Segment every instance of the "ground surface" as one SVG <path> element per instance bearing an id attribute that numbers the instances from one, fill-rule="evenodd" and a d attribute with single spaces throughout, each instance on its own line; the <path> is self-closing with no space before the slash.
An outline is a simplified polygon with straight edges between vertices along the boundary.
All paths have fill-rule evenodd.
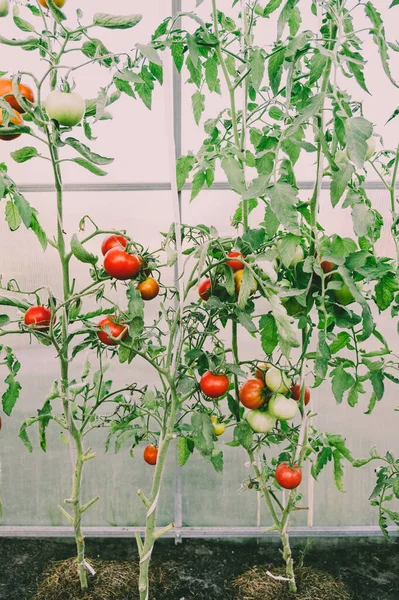
<path id="1" fill-rule="evenodd" d="M 153 555 L 154 562 L 158 565 L 164 560 L 178 565 L 176 593 L 167 598 L 163 597 L 155 600 L 233 600 L 232 580 L 254 565 L 273 564 L 280 559 L 275 542 L 268 541 L 258 545 L 255 540 L 250 542 L 184 541 L 179 546 L 170 540 L 164 540 L 157 545 Z M 368 540 L 314 540 L 305 557 L 305 564 L 328 572 L 345 583 L 354 600 L 399 600 L 399 544 L 380 543 Z M 52 560 L 63 560 L 73 555 L 74 547 L 70 541 L 42 540 L 18 540 L 0 539 L 0 600 L 31 600 L 44 571 Z M 107 560 L 131 560 L 137 558 L 133 540 L 87 540 L 87 553 L 89 557 Z M 297 559 L 304 546 L 304 541 L 296 541 L 294 554 Z"/>

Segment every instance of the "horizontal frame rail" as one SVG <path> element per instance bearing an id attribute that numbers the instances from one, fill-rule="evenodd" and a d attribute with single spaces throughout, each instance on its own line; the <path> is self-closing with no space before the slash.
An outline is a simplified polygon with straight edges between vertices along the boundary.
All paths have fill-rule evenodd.
<path id="1" fill-rule="evenodd" d="M 116 182 L 114 183 L 65 183 L 64 188 L 65 192 L 127 192 L 131 191 L 135 192 L 140 191 L 171 191 L 171 184 L 167 182 L 151 183 L 146 182 L 130 183 Z M 18 186 L 21 191 L 25 193 L 45 193 L 54 192 L 54 188 L 53 184 L 47 183 L 33 184 L 22 184 Z M 379 181 L 370 181 L 364 183 L 363 187 L 368 190 L 385 190 L 383 183 Z M 226 182 L 216 182 L 209 188 L 203 188 L 213 190 L 231 190 L 231 186 Z M 314 182 L 310 181 L 302 181 L 297 184 L 299 189 L 306 190 L 312 190 L 314 186 Z M 323 181 L 322 189 L 329 189 L 331 184 L 327 181 Z M 183 189 L 191 189 L 191 184 L 186 184 Z"/>
<path id="2" fill-rule="evenodd" d="M 184 538 L 199 539 L 219 539 L 277 537 L 280 533 L 275 531 L 263 534 L 263 527 L 183 527 L 168 532 L 165 537 L 180 539 Z M 290 535 L 297 538 L 308 537 L 344 538 L 352 537 L 356 538 L 363 537 L 382 537 L 382 533 L 379 527 L 375 526 L 316 526 L 312 527 L 291 527 Z M 0 538 L 74 538 L 73 528 L 62 526 L 0 526 Z M 94 538 L 133 538 L 136 532 L 144 535 L 144 527 L 82 527 L 85 537 Z M 399 529 L 395 527 L 388 527 L 389 535 L 399 537 Z"/>

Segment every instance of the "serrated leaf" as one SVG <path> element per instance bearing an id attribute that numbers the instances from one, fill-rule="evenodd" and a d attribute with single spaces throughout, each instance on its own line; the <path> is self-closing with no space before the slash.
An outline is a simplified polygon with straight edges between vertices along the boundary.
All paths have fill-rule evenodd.
<path id="1" fill-rule="evenodd" d="M 185 183 L 193 167 L 195 160 L 194 155 L 186 155 L 178 158 L 176 162 L 176 174 L 177 186 L 178 190 L 183 189 Z"/>
<path id="2" fill-rule="evenodd" d="M 136 288 L 136 283 L 130 280 L 126 293 L 128 300 L 129 333 L 129 335 L 134 340 L 142 334 L 144 330 L 144 302 L 140 292 Z"/>
<path id="3" fill-rule="evenodd" d="M 333 207 L 337 205 L 344 193 L 355 171 L 355 167 L 349 162 L 337 171 L 333 172 L 331 181 L 330 190 L 330 196 Z"/>
<path id="4" fill-rule="evenodd" d="M 216 451 L 212 454 L 211 458 L 211 462 L 215 470 L 215 471 L 219 473 L 223 471 L 224 462 L 223 459 L 223 455 L 222 451 Z"/>
<path id="5" fill-rule="evenodd" d="M 192 108 L 195 121 L 197 125 L 199 124 L 201 117 L 201 116 L 205 109 L 205 97 L 200 91 L 196 91 L 192 96 Z"/>
<path id="6" fill-rule="evenodd" d="M 332 458 L 332 451 L 331 447 L 326 446 L 318 453 L 317 457 L 316 462 L 312 464 L 311 470 L 312 476 L 316 479 L 322 470 Z"/>
<path id="7" fill-rule="evenodd" d="M 286 49 L 287 48 L 283 47 L 270 57 L 268 61 L 268 74 L 270 86 L 274 94 L 277 94 L 280 86 L 283 70 L 283 66 L 285 58 Z"/>
<path id="8" fill-rule="evenodd" d="M 213 426 L 209 415 L 206 413 L 193 412 L 191 419 L 191 424 L 193 431 L 193 438 L 195 446 L 202 456 L 209 458 L 212 454 L 214 446 L 213 437 Z"/>
<path id="9" fill-rule="evenodd" d="M 382 277 L 375 287 L 375 296 L 377 305 L 379 310 L 383 311 L 387 309 L 391 304 L 394 300 L 395 294 L 399 289 L 399 285 L 398 278 L 394 272 L 388 272 Z"/>
<path id="10" fill-rule="evenodd" d="M 295 206 L 298 201 L 297 190 L 287 183 L 277 183 L 268 189 L 267 193 L 271 200 L 270 206 L 276 216 L 280 222 L 286 229 L 292 233 L 300 235 L 300 232 L 298 224 L 298 215 Z"/>
<path id="11" fill-rule="evenodd" d="M 65 143 L 72 147 L 78 152 L 86 159 L 92 163 L 98 165 L 105 165 L 110 164 L 115 160 L 112 158 L 107 158 L 100 155 L 91 151 L 89 147 L 77 140 L 71 137 L 65 138 Z"/>
<path id="12" fill-rule="evenodd" d="M 81 262 L 90 264 L 94 265 L 98 262 L 98 257 L 87 251 L 78 239 L 76 234 L 73 234 L 71 241 L 71 250 L 73 255 Z"/>
<path id="13" fill-rule="evenodd" d="M 346 142 L 349 156 L 352 162 L 359 168 L 363 167 L 366 157 L 368 148 L 367 141 L 371 136 L 373 132 L 373 127 L 372 123 L 362 117 L 354 117 L 347 120 L 345 124 Z"/>
<path id="14" fill-rule="evenodd" d="M 250 75 L 252 84 L 255 90 L 258 92 L 261 86 L 264 74 L 265 68 L 265 62 L 262 51 L 261 49 L 256 49 L 251 53 L 250 60 L 250 69 L 251 67 Z"/>
<path id="15" fill-rule="evenodd" d="M 205 183 L 206 179 L 206 175 L 204 171 L 197 171 L 193 177 L 191 195 L 190 201 L 192 201 L 199 193 L 203 187 Z"/>
<path id="16" fill-rule="evenodd" d="M 21 223 L 21 217 L 18 210 L 17 206 L 10 200 L 8 200 L 5 209 L 5 213 L 6 221 L 11 231 L 14 231 L 18 229 Z"/>
<path id="17" fill-rule="evenodd" d="M 32 219 L 33 213 L 32 209 L 30 205 L 27 201 L 22 195 L 18 193 L 14 193 L 13 199 L 16 206 L 18 210 L 20 216 L 26 228 L 30 228 L 32 223 Z"/>
<path id="18" fill-rule="evenodd" d="M 158 52 L 153 47 L 149 45 L 145 45 L 137 43 L 136 47 L 144 57 L 148 59 L 151 62 L 157 65 L 162 66 L 162 61 Z"/>
<path id="19" fill-rule="evenodd" d="M 337 403 L 341 403 L 343 399 L 344 393 L 348 390 L 354 385 L 355 381 L 352 375 L 345 370 L 342 365 L 340 365 L 332 371 L 332 390 Z"/>
<path id="20" fill-rule="evenodd" d="M 278 344 L 278 334 L 276 322 L 274 317 L 270 314 L 261 316 L 259 324 L 261 339 L 262 348 L 265 354 L 267 355 L 272 353 Z"/>
<path id="21" fill-rule="evenodd" d="M 244 172 L 242 167 L 236 159 L 231 156 L 223 159 L 222 162 L 222 167 L 233 190 L 242 195 L 246 190 Z"/>
<path id="22" fill-rule="evenodd" d="M 142 19 L 142 15 L 137 14 L 131 15 L 113 15 L 105 13 L 96 13 L 93 18 L 93 23 L 94 25 L 110 29 L 126 29 L 131 28 L 137 25 Z"/>
<path id="23" fill-rule="evenodd" d="M 178 466 L 183 467 L 186 463 L 191 453 L 187 443 L 187 438 L 185 437 L 180 437 L 177 442 L 177 448 Z"/>
<path id="24" fill-rule="evenodd" d="M 340 492 L 345 492 L 343 485 L 343 480 L 344 472 L 342 464 L 341 455 L 338 450 L 333 450 L 334 473 L 334 478 L 336 486 Z"/>
<path id="25" fill-rule="evenodd" d="M 9 373 L 5 380 L 6 389 L 2 396 L 2 408 L 4 412 L 9 417 L 19 397 L 22 388 L 20 383 L 15 379 L 14 373 Z"/>
<path id="26" fill-rule="evenodd" d="M 253 432 L 250 426 L 246 421 L 240 421 L 236 426 L 234 430 L 234 440 L 236 441 L 247 450 L 249 450 L 252 448 L 253 440 Z"/>

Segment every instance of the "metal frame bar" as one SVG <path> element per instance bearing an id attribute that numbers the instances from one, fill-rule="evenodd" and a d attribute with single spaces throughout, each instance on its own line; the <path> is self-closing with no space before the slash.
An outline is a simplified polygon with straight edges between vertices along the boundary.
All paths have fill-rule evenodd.
<path id="1" fill-rule="evenodd" d="M 262 538 L 278 538 L 280 533 L 275 531 L 264 534 L 262 527 L 244 527 L 235 526 L 231 527 L 183 527 L 178 530 L 178 538 L 195 539 Z M 290 536 L 294 538 L 304 538 L 311 537 L 318 538 L 353 537 L 382 538 L 383 534 L 378 526 L 328 526 L 324 527 L 314 526 L 312 527 L 290 527 Z M 1 526 L 0 531 L 0 538 L 74 538 L 73 528 L 61 526 Z M 135 533 L 139 532 L 142 536 L 145 531 L 144 527 L 98 527 L 82 527 L 85 537 L 94 538 L 134 538 Z M 388 531 L 391 536 L 399 537 L 399 529 L 395 527 L 388 527 Z M 164 535 L 169 538 L 175 538 L 176 533 L 173 529 Z"/>
<path id="2" fill-rule="evenodd" d="M 156 182 L 152 183 L 148 182 L 116 182 L 114 183 L 80 183 L 82 184 L 67 183 L 63 186 L 65 192 L 117 192 L 160 191 L 171 191 L 171 184 L 167 182 Z M 19 184 L 19 189 L 25 193 L 50 193 L 55 191 L 53 184 L 48 183 L 38 184 Z M 364 182 L 363 188 L 367 190 L 385 190 L 384 184 L 378 181 Z M 231 186 L 226 182 L 215 182 L 211 187 L 206 189 L 215 191 L 226 190 L 231 190 Z M 310 181 L 301 181 L 297 184 L 299 189 L 306 190 L 311 190 L 314 186 L 314 182 Z M 324 181 L 322 187 L 325 190 L 330 188 L 330 182 Z M 186 184 L 183 189 L 186 190 L 191 190 L 191 184 Z M 399 188 L 399 182 L 397 187 Z"/>

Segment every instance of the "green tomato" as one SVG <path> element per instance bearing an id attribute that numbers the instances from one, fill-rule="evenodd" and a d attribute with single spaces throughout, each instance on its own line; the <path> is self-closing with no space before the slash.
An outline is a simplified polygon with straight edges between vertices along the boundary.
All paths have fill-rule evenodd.
<path id="1" fill-rule="evenodd" d="M 302 315 L 303 315 L 305 309 L 298 301 L 295 297 L 291 296 L 291 297 L 284 298 L 282 299 L 282 303 L 285 307 L 286 311 L 289 316 L 298 318 Z"/>
<path id="2" fill-rule="evenodd" d="M 294 268 L 298 263 L 303 261 L 304 259 L 304 253 L 303 248 L 299 245 L 298 245 L 295 250 L 295 254 L 289 266 L 289 268 Z"/>
<path id="3" fill-rule="evenodd" d="M 0 17 L 3 17 L 8 15 L 9 11 L 9 0 L 0 0 Z"/>
<path id="4" fill-rule="evenodd" d="M 375 154 L 376 150 L 376 140 L 374 136 L 371 136 L 367 141 L 368 148 L 367 150 L 366 159 L 365 157 L 366 162 L 370 160 L 373 155 Z"/>
<path id="5" fill-rule="evenodd" d="M 272 367 L 266 371 L 265 382 L 268 389 L 272 392 L 287 394 L 292 385 L 291 381 L 284 372 L 280 370 L 275 367 Z"/>
<path id="6" fill-rule="evenodd" d="M 276 419 L 271 416 L 269 412 L 256 409 L 246 411 L 245 418 L 252 430 L 256 433 L 267 433 L 275 427 L 276 423 Z"/>
<path id="7" fill-rule="evenodd" d="M 298 404 L 293 398 L 288 398 L 281 394 L 276 394 L 269 400 L 268 410 L 271 416 L 279 420 L 289 420 L 293 419 L 296 415 L 298 411 Z"/>
<path id="8" fill-rule="evenodd" d="M 348 287 L 347 284 L 343 283 L 343 287 L 340 289 L 332 290 L 333 295 L 337 303 L 343 306 L 347 306 L 355 301 L 355 299 Z M 334 273 L 330 278 L 335 281 L 339 281 L 343 282 L 342 278 L 339 273 Z"/>
<path id="9" fill-rule="evenodd" d="M 55 90 L 49 93 L 45 102 L 46 111 L 50 119 L 54 119 L 62 126 L 72 127 L 80 123 L 85 113 L 86 107 L 85 100 L 78 94 L 73 92 L 69 93 Z"/>

